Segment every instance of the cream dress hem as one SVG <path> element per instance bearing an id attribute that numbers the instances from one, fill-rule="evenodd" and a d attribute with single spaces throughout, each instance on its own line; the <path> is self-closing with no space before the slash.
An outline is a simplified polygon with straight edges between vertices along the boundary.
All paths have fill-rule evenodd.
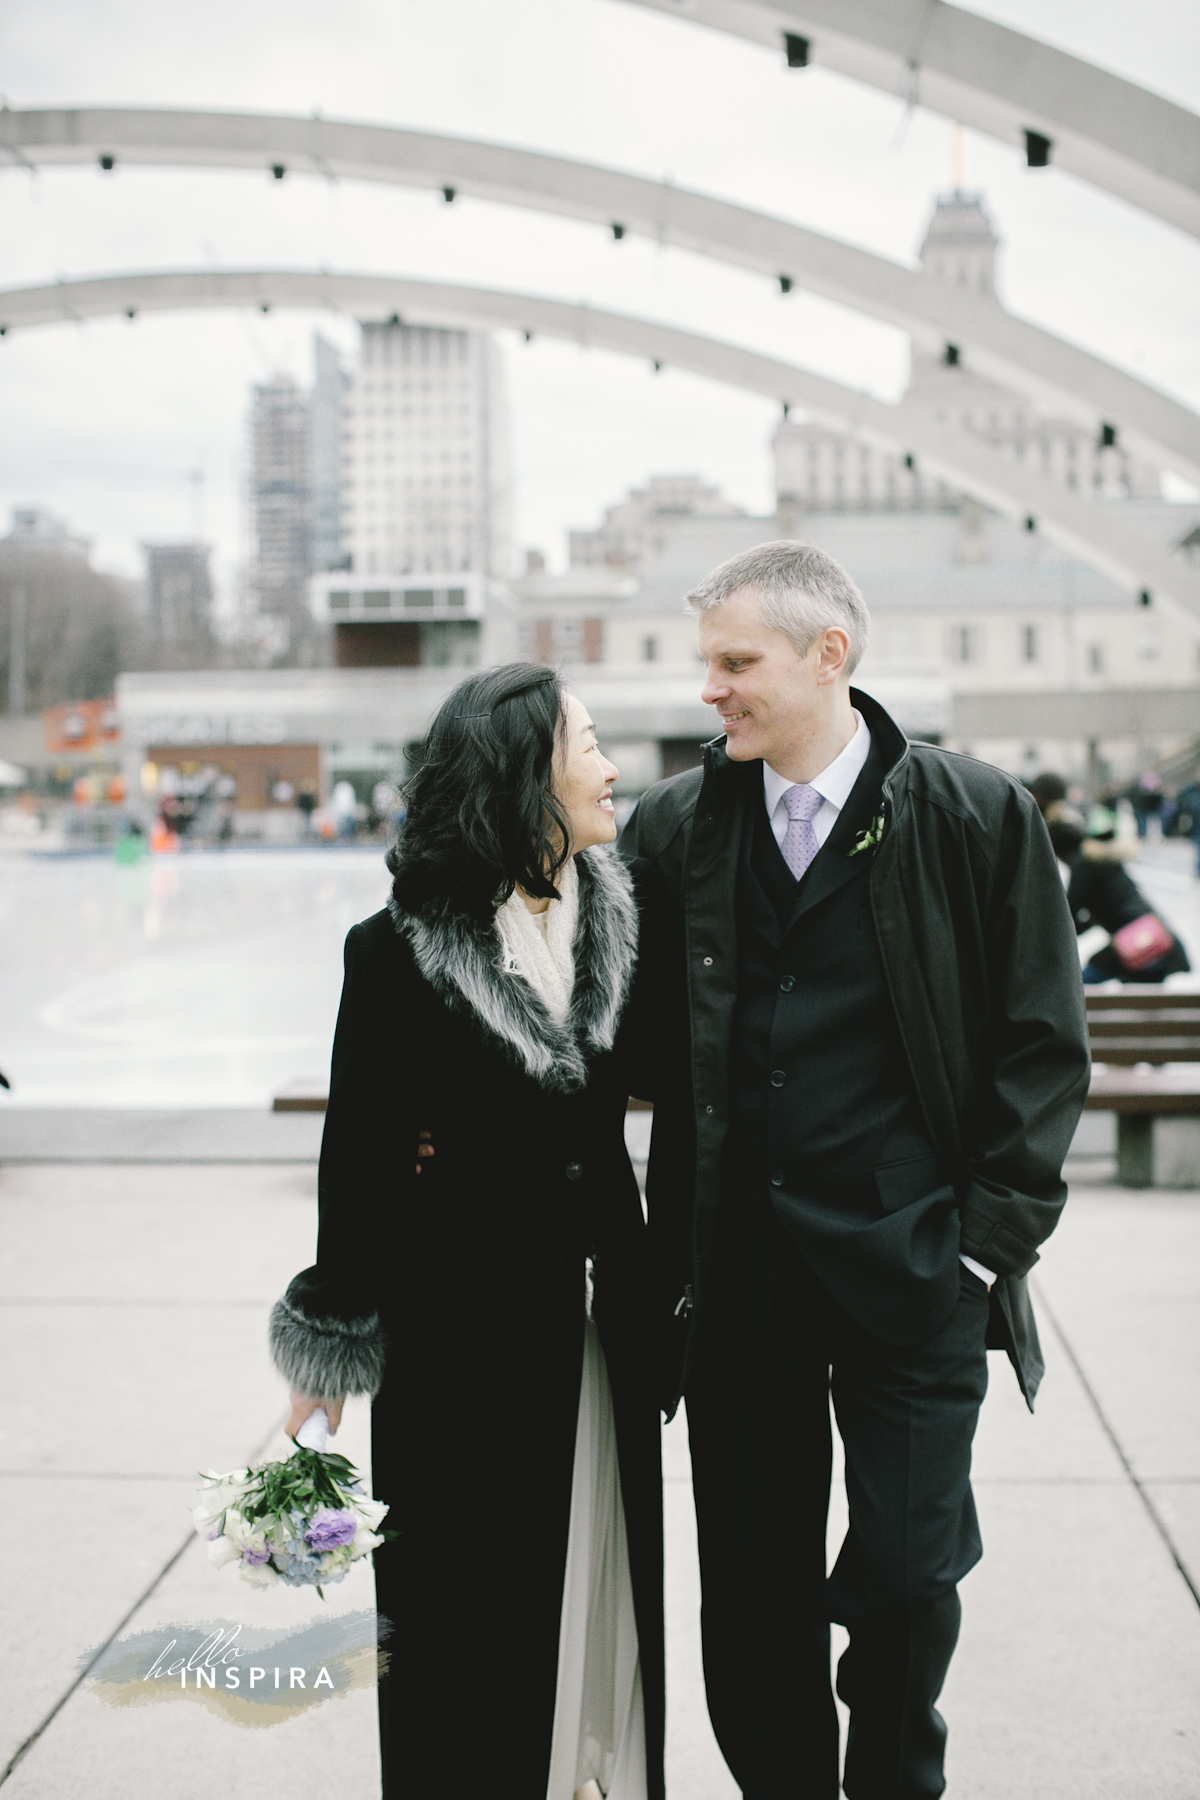
<path id="1" fill-rule="evenodd" d="M 644 1711 L 638 1643 L 611 1390 L 599 1334 L 591 1315 L 591 1271 L 587 1276 L 588 1302 L 574 1460 L 547 1800 L 572 1800 L 578 1789 L 594 1779 L 608 1800 L 648 1800 Z M 578 902 L 577 878 L 573 860 L 563 870 L 562 900 L 532 914 L 517 893 L 498 911 L 497 926 L 510 969 L 524 975 L 560 1021 L 567 1013 L 573 981 L 571 952 Z"/>
<path id="2" fill-rule="evenodd" d="M 639 1653 L 611 1392 L 598 1331 L 590 1317 L 586 1324 L 561 1622 L 556 1696 L 547 1800 L 570 1800 L 588 1780 L 595 1780 L 609 1800 L 647 1800 L 645 1728 Z"/>

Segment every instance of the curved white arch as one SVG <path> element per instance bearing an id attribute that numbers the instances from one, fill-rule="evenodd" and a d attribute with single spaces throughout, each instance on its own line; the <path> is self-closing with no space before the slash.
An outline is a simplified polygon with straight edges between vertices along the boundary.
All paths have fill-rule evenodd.
<path id="1" fill-rule="evenodd" d="M 775 277 L 781 274 L 816 293 L 899 327 L 933 348 L 952 342 L 979 372 L 1094 430 L 1106 422 L 1118 427 L 1131 451 L 1200 483 L 1200 417 L 1185 406 L 1088 353 L 1006 312 L 992 297 L 977 295 L 796 225 L 701 194 L 585 163 L 478 141 L 384 127 L 283 116 L 117 109 L 0 112 L 0 148 L 33 164 L 80 164 L 111 156 L 117 163 L 270 169 L 435 188 L 607 225 Z"/>
<path id="2" fill-rule="evenodd" d="M 7 330 L 146 311 L 241 307 L 320 307 L 362 318 L 401 316 L 408 322 L 472 328 L 512 329 L 559 338 L 685 370 L 797 407 L 824 423 L 888 450 L 917 457 L 923 468 L 1009 516 L 1034 518 L 1045 536 L 1132 590 L 1149 590 L 1157 602 L 1179 613 L 1200 637 L 1200 572 L 1129 530 L 1115 513 L 1029 474 L 1023 466 L 955 428 L 941 425 L 910 404 L 891 405 L 776 358 L 640 318 L 518 293 L 384 276 L 284 270 L 226 271 L 201 270 L 127 274 L 0 292 L 0 321 Z"/>
<path id="3" fill-rule="evenodd" d="M 1200 236 L 1200 118 L 1183 107 L 1093 65 L 993 21 L 936 0 L 638 0 L 630 2 L 772 47 L 783 55 L 787 33 L 806 41 L 806 60 L 861 81 L 1024 149 L 1027 130 L 1050 140 L 1049 161 L 1190 234 Z"/>

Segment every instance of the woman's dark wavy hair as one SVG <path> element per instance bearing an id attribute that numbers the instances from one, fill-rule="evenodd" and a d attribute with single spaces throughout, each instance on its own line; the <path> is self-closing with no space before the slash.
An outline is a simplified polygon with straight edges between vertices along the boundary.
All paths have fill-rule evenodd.
<path id="1" fill-rule="evenodd" d="M 485 920 L 518 887 L 532 896 L 557 897 L 555 880 L 569 853 L 569 823 L 553 791 L 554 758 L 566 725 L 565 693 L 555 672 L 540 665 L 513 663 L 492 668 L 464 680 L 441 705 L 422 746 L 419 765 L 406 786 L 407 817 L 387 860 L 395 903 L 407 913 L 458 912 Z"/>

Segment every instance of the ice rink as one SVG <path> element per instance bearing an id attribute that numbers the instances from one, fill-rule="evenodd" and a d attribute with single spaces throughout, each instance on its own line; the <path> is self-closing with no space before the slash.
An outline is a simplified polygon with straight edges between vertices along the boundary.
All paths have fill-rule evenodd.
<path id="1" fill-rule="evenodd" d="M 22 1106 L 147 1107 L 238 1107 L 267 1105 L 278 1088 L 293 1079 L 326 1075 L 341 982 L 341 945 L 350 926 L 385 904 L 389 882 L 380 846 L 358 850 L 197 851 L 120 867 L 108 856 L 5 855 L 0 864 L 0 924 L 6 947 L 0 983 L 0 1066 L 13 1084 L 12 1100 Z"/>
<path id="2" fill-rule="evenodd" d="M 389 881 L 379 846 L 335 850 L 197 851 L 120 867 L 108 856 L 5 853 L 0 861 L 0 923 L 6 950 L 0 974 L 0 1066 L 13 1084 L 10 1103 L 23 1107 L 230 1108 L 266 1106 L 277 1089 L 296 1079 L 323 1080 L 327 1070 L 341 979 L 341 945 L 348 928 L 386 902 Z M 1187 944 L 1193 963 L 1200 968 L 1200 896 L 1190 844 L 1150 840 L 1131 874 Z"/>

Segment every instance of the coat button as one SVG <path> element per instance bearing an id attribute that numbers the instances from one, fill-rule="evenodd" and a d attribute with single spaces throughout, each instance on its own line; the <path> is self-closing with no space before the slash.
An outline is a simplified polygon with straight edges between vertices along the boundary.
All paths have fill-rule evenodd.
<path id="1" fill-rule="evenodd" d="M 770 1176 L 770 1184 L 774 1187 L 782 1187 L 785 1179 L 784 1171 L 780 1170 L 774 1170 Z"/>
<path id="2" fill-rule="evenodd" d="M 782 1070 L 774 1070 L 771 1074 L 770 1079 L 772 1087 L 777 1089 L 782 1087 L 785 1083 L 786 1079 L 786 1073 Z"/>
<path id="3" fill-rule="evenodd" d="M 714 960 L 712 956 L 705 956 L 703 959 L 703 965 L 706 967 L 711 967 Z"/>
<path id="4" fill-rule="evenodd" d="M 779 984 L 780 990 L 785 993 L 790 993 L 796 988 L 796 979 L 793 975 L 788 975 L 781 980 Z"/>
<path id="5" fill-rule="evenodd" d="M 567 1180 L 576 1181 L 581 1180 L 583 1173 L 583 1165 L 578 1162 L 571 1162 L 566 1167 L 565 1172 Z"/>

